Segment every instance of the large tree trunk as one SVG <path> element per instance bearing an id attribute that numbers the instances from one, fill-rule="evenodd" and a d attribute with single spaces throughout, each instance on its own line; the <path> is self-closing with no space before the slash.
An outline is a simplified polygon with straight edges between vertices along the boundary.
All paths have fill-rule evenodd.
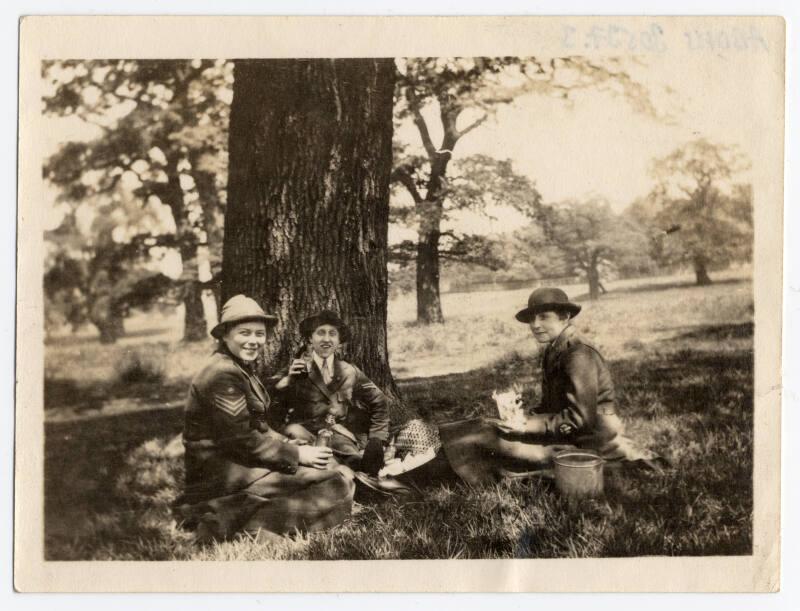
<path id="1" fill-rule="evenodd" d="M 701 286 L 707 286 L 712 284 L 712 281 L 707 271 L 707 259 L 702 255 L 695 255 L 693 258 L 693 264 L 696 277 L 696 285 Z"/>
<path id="2" fill-rule="evenodd" d="M 424 324 L 442 323 L 444 320 L 441 306 L 440 291 L 440 277 L 439 244 L 440 232 L 436 230 L 431 230 L 420 234 L 417 246 L 416 272 L 417 322 Z"/>
<path id="3" fill-rule="evenodd" d="M 322 308 L 336 308 L 349 323 L 354 334 L 345 356 L 362 368 L 371 379 L 393 397 L 397 394 L 389 367 L 387 347 L 387 259 L 389 182 L 392 158 L 393 61 L 388 59 L 241 60 L 234 67 L 234 92 L 230 119 L 229 180 L 223 252 L 223 300 L 241 292 L 254 298 L 279 319 L 267 346 L 268 365 L 273 369 L 285 367 L 301 342 L 297 326 L 302 318 Z"/>

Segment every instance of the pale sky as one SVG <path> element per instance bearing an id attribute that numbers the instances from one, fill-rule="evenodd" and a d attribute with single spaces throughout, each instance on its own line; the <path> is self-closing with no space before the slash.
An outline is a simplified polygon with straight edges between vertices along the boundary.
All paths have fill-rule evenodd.
<path id="1" fill-rule="evenodd" d="M 494 118 L 468 134 L 458 144 L 453 158 L 479 153 L 512 160 L 515 170 L 534 180 L 545 202 L 554 202 L 594 192 L 606 196 L 615 210 L 621 210 L 638 197 L 647 194 L 653 184 L 648 169 L 652 159 L 665 156 L 687 141 L 701 136 L 723 144 L 737 144 L 752 158 L 760 143 L 758 116 L 773 109 L 752 80 L 753 72 L 764 69 L 757 55 L 686 55 L 678 56 L 656 56 L 643 59 L 647 66 L 634 66 L 636 78 L 650 87 L 656 101 L 676 111 L 674 125 L 666 124 L 634 111 L 623 98 L 593 91 L 582 92 L 571 106 L 562 101 L 535 95 L 528 95 L 500 108 Z M 506 231 L 526 221 L 511 210 L 494 210 L 500 220 L 493 221 L 476 214 L 466 214 L 451 224 L 459 230 L 485 233 Z M 419 146 L 419 137 L 413 126 L 402 131 L 402 137 Z M 411 237 L 411 233 L 394 230 L 391 235 L 395 239 Z M 665 94 L 665 87 L 670 87 L 675 93 Z M 753 158 L 755 168 L 759 159 Z"/>

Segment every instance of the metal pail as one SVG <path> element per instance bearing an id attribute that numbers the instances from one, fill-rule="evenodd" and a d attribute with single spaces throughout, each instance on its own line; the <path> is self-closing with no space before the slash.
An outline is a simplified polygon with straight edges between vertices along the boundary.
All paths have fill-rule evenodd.
<path id="1" fill-rule="evenodd" d="M 555 472 L 555 479 L 557 488 L 563 495 L 573 498 L 588 498 L 603 495 L 603 465 L 604 461 L 597 453 L 587 450 L 567 450 L 557 453 L 554 458 Z"/>

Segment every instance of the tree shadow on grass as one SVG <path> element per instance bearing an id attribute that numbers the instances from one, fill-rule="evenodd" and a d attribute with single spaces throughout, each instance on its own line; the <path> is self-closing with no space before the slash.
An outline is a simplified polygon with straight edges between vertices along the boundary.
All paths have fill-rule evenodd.
<path id="1" fill-rule="evenodd" d="M 109 401 L 124 399 L 130 399 L 139 404 L 155 403 L 160 404 L 179 402 L 185 398 L 187 386 L 185 382 L 160 382 L 156 383 L 146 382 L 127 383 L 98 381 L 90 383 L 79 383 L 70 378 L 62 378 L 46 377 L 44 383 L 44 410 L 54 410 L 62 408 L 70 408 L 75 414 L 95 411 L 100 412 Z"/>
<path id="2" fill-rule="evenodd" d="M 504 390 L 517 385 L 523 389 L 523 398 L 530 402 L 531 394 L 539 379 L 535 366 L 536 362 L 515 352 L 497 360 L 489 366 L 466 372 L 454 373 L 437 376 L 408 378 L 397 382 L 406 403 L 423 418 L 429 418 L 439 423 L 464 418 L 481 416 L 497 417 L 495 404 L 491 396 L 495 390 Z"/>
<path id="3" fill-rule="evenodd" d="M 48 337 L 45 341 L 45 346 L 58 347 L 76 347 L 97 345 L 101 344 L 99 334 L 78 333 L 80 334 L 67 334 Z M 162 325 L 158 326 L 150 327 L 140 329 L 126 330 L 120 341 L 124 344 L 125 340 L 153 338 L 173 334 L 173 327 L 170 325 Z M 104 344 L 110 346 L 115 344 Z"/>
<path id="4" fill-rule="evenodd" d="M 706 341 L 721 341 L 733 339 L 739 339 L 752 338 L 754 333 L 754 322 L 742 322 L 744 323 L 713 325 L 705 325 L 686 328 L 685 332 L 672 338 L 663 341 L 671 343 L 681 343 L 687 340 Z"/>
<path id="5" fill-rule="evenodd" d="M 753 365 L 753 351 L 731 348 L 724 341 L 752 337 L 753 323 L 696 326 L 677 336 L 646 346 L 644 352 L 634 357 L 609 361 L 622 413 L 638 414 L 641 405 L 627 405 L 627 395 L 634 391 L 662 396 L 673 413 L 691 411 L 719 400 L 733 388 L 752 387 Z M 472 371 L 425 378 L 419 377 L 403 380 L 398 383 L 405 400 L 424 416 L 431 415 L 438 421 L 487 415 L 496 416 L 491 392 L 519 384 L 523 389 L 523 398 L 529 399 L 537 394 L 540 377 L 537 360 L 514 353 L 497 361 L 490 366 Z M 720 350 L 709 349 L 706 342 L 720 342 Z"/>
<path id="6" fill-rule="evenodd" d="M 649 293 L 677 289 L 693 289 L 702 290 L 719 286 L 740 285 L 751 281 L 747 278 L 725 278 L 727 279 L 714 280 L 712 284 L 704 286 L 698 285 L 693 281 L 680 281 L 665 283 L 652 283 L 620 288 L 614 288 L 605 293 L 601 293 L 600 301 L 611 300 L 621 298 L 627 295 L 639 293 Z M 584 293 L 574 297 L 574 301 L 589 301 L 590 297 L 589 293 Z"/>
<path id="7" fill-rule="evenodd" d="M 44 469 L 45 537 L 71 532 L 71 521 L 91 513 L 112 512 L 119 507 L 120 501 L 115 495 L 115 484 L 129 454 L 144 442 L 157 437 L 174 436 L 182 430 L 183 422 L 182 409 L 159 409 L 65 422 L 50 422 L 45 424 L 45 462 Z"/>
<path id="8" fill-rule="evenodd" d="M 58 378 L 47 376 L 44 380 L 44 406 L 46 410 L 58 407 L 70 407 L 81 405 L 83 409 L 100 409 L 106 399 L 105 385 L 80 386 L 73 378 Z"/>

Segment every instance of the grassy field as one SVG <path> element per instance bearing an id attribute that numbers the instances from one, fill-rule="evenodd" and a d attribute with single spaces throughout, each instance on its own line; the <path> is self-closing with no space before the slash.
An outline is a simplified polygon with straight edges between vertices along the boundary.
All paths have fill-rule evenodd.
<path id="1" fill-rule="evenodd" d="M 752 503 L 752 398 L 753 364 L 752 287 L 746 272 L 731 272 L 710 287 L 693 287 L 689 277 L 649 279 L 608 284 L 609 293 L 596 303 L 588 303 L 576 322 L 581 330 L 595 340 L 609 360 L 617 388 L 619 407 L 633 438 L 672 460 L 675 467 L 662 474 L 626 471 L 608 478 L 606 497 L 569 506 L 545 481 L 510 481 L 475 491 L 459 486 L 434 488 L 428 497 L 407 502 L 363 500 L 347 523 L 332 531 L 265 542 L 242 539 L 201 547 L 171 521 L 168 507 L 180 488 L 182 475 L 181 404 L 189 377 L 210 350 L 210 345 L 188 346 L 174 343 L 174 321 L 138 328 L 119 346 L 105 347 L 88 337 L 56 338 L 46 349 L 47 388 L 45 486 L 46 557 L 50 559 L 317 559 L 527 557 L 747 554 L 751 551 Z M 447 323 L 429 330 L 413 324 L 413 303 L 404 298 L 390 304 L 390 358 L 405 399 L 437 421 L 493 412 L 491 391 L 521 382 L 531 395 L 538 384 L 535 343 L 512 315 L 526 300 L 527 290 L 443 296 Z M 116 381 L 120 369 L 126 367 L 137 358 L 162 374 L 163 380 Z"/>

